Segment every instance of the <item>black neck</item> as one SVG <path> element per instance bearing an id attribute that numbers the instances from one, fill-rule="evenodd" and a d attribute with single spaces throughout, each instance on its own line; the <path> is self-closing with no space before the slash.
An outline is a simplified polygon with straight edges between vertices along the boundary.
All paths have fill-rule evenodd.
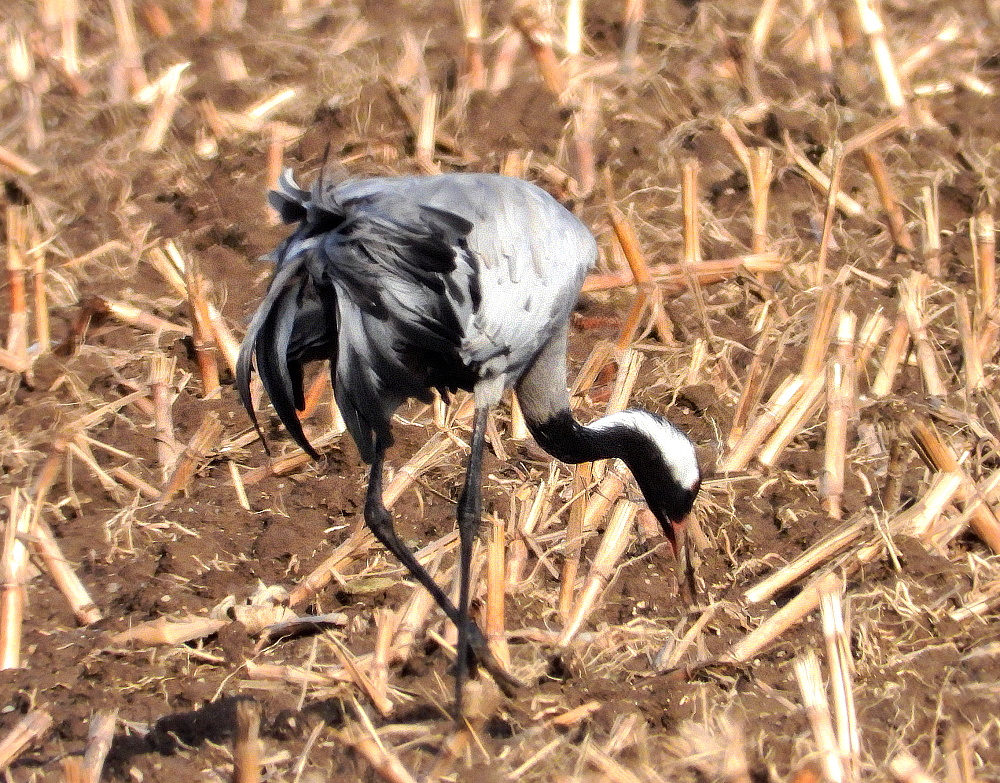
<path id="1" fill-rule="evenodd" d="M 570 464 L 575 464 L 603 459 L 624 458 L 628 451 L 628 437 L 616 428 L 598 433 L 578 423 L 568 409 L 564 409 L 545 421 L 528 423 L 532 435 L 542 448 L 560 461 Z"/>

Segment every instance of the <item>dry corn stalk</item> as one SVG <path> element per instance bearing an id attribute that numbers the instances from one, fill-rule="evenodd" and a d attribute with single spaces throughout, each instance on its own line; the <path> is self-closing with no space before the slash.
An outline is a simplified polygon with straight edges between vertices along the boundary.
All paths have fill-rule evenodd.
<path id="1" fill-rule="evenodd" d="M 16 488 L 9 497 L 8 515 L 3 534 L 2 549 L 0 553 L 0 670 L 20 667 L 23 614 L 26 598 L 26 587 L 28 563 L 28 552 L 26 540 L 30 532 L 31 505 L 23 491 Z"/>
<path id="2" fill-rule="evenodd" d="M 843 594 L 834 592 L 821 594 L 821 617 L 828 661 L 836 722 L 836 733 L 840 755 L 849 779 L 857 779 L 861 749 L 857 717 L 854 700 L 852 676 L 853 666 L 850 649 L 850 636 L 845 625 L 843 609 Z"/>
<path id="3" fill-rule="evenodd" d="M 208 413 L 204 417 L 196 432 L 177 460 L 171 478 L 166 484 L 160 498 L 154 506 L 161 509 L 175 496 L 186 489 L 198 469 L 216 447 L 223 430 L 223 427 L 214 413 Z"/>
<path id="4" fill-rule="evenodd" d="M 175 371 L 176 360 L 161 354 L 154 354 L 150 361 L 149 384 L 154 410 L 154 427 L 157 457 L 162 475 L 162 480 L 166 480 L 182 448 L 174 434 L 170 385 Z"/>
<path id="5" fill-rule="evenodd" d="M 786 416 L 798 399 L 804 387 L 804 378 L 800 375 L 787 376 L 772 395 L 765 408 L 738 440 L 720 460 L 718 466 L 719 472 L 733 472 L 743 470 L 763 441 Z"/>
<path id="6" fill-rule="evenodd" d="M 235 730 L 233 742 L 233 783 L 258 783 L 261 779 L 261 742 L 259 737 L 260 723 L 260 706 L 251 699 L 242 699 L 236 703 L 235 714 Z"/>
<path id="7" fill-rule="evenodd" d="M 856 0 L 862 30 L 868 39 L 884 89 L 886 98 L 890 106 L 905 117 L 908 109 L 900 78 L 889 49 L 885 27 L 871 0 Z"/>
<path id="8" fill-rule="evenodd" d="M 42 709 L 34 709 L 18 721 L 18 722 L 0 741 L 0 770 L 7 770 L 17 757 L 33 743 L 47 733 L 53 724 L 53 718 L 48 712 Z"/>
<path id="9" fill-rule="evenodd" d="M 856 315 L 845 311 L 841 316 L 837 334 L 837 353 L 829 365 L 827 389 L 828 393 L 828 423 L 825 442 L 824 466 L 820 488 L 826 500 L 827 513 L 833 518 L 841 519 L 841 500 L 844 490 L 847 429 L 855 401 L 854 357 L 853 351 Z"/>
<path id="10" fill-rule="evenodd" d="M 941 379 L 934 350 L 931 345 L 924 319 L 925 304 L 927 295 L 928 277 L 922 273 L 914 271 L 901 288 L 901 305 L 917 355 L 917 361 L 922 373 L 927 394 L 933 397 L 945 397 L 947 391 Z"/>
<path id="11" fill-rule="evenodd" d="M 640 247 L 636 233 L 631 223 L 626 216 L 617 206 L 609 202 L 608 209 L 614 231 L 631 270 L 637 294 L 632 310 L 627 319 L 618 342 L 619 349 L 623 350 L 631 344 L 647 303 L 652 303 L 654 316 L 660 339 L 668 344 L 672 342 L 672 327 L 663 308 L 661 295 L 652 277 L 649 265 Z"/>
<path id="12" fill-rule="evenodd" d="M 975 267 L 978 311 L 977 315 L 980 323 L 984 323 L 990 319 L 997 309 L 996 246 L 994 221 L 990 204 L 975 213 L 970 225 L 976 262 Z"/>
<path id="13" fill-rule="evenodd" d="M 372 767 L 378 776 L 389 783 L 416 783 L 416 779 L 409 773 L 399 758 L 388 750 L 380 740 L 372 727 L 365 734 L 355 725 L 350 725 L 340 732 L 343 740 L 354 748 Z"/>
<path id="14" fill-rule="evenodd" d="M 848 563 L 852 567 L 875 558 L 885 549 L 885 540 L 880 534 L 874 534 L 875 520 L 871 514 L 862 514 L 859 519 L 841 526 L 815 544 L 781 569 L 744 592 L 747 602 L 754 603 L 770 599 L 814 569 L 830 561 L 866 535 L 874 541 L 852 551 Z M 962 484 L 962 476 L 956 473 L 944 472 L 935 475 L 929 487 L 915 504 L 888 520 L 881 527 L 890 537 L 902 534 L 919 536 L 919 531 L 925 531 L 957 494 Z"/>
<path id="15" fill-rule="evenodd" d="M 561 647 L 567 646 L 596 607 L 599 596 L 611 580 L 618 562 L 628 545 L 638 506 L 631 501 L 622 499 L 618 502 L 613 510 L 606 529 L 599 545 L 583 589 L 557 644 Z"/>
<path id="16" fill-rule="evenodd" d="M 26 287 L 27 279 L 27 271 L 25 260 L 28 238 L 28 215 L 26 206 L 10 205 L 7 209 L 6 237 L 7 241 L 6 265 L 9 304 L 8 329 L 6 349 L 18 365 L 28 366 L 28 320 Z"/>
<path id="17" fill-rule="evenodd" d="M 114 737 L 114 731 L 117 719 L 118 708 L 107 710 L 103 710 L 94 715 L 90 722 L 88 733 L 87 744 L 80 770 L 82 783 L 99 783 L 107 756 L 111 748 Z"/>
<path id="18" fill-rule="evenodd" d="M 892 184 L 882 154 L 873 146 L 865 146 L 862 151 L 866 166 L 871 176 L 887 216 L 890 234 L 896 246 L 908 253 L 912 254 L 915 249 L 915 244 L 906 226 L 906 219 L 900 204 L 899 198 Z"/>
<path id="19" fill-rule="evenodd" d="M 24 176 L 33 177 L 41 172 L 42 168 L 33 163 L 29 160 L 13 152 L 5 147 L 0 146 L 0 165 L 16 173 Z"/>
<path id="20" fill-rule="evenodd" d="M 573 466 L 572 499 L 569 508 L 569 517 L 564 542 L 564 559 L 560 577 L 560 589 L 558 602 L 559 614 L 564 624 L 568 623 L 571 614 L 584 536 L 584 514 L 586 506 L 585 494 L 591 475 L 591 466 L 586 463 Z"/>
<path id="21" fill-rule="evenodd" d="M 553 49 L 552 37 L 536 7 L 532 5 L 525 5 L 515 11 L 512 17 L 512 22 L 521 33 L 536 63 L 545 85 L 556 96 L 561 96 L 566 86 L 565 75 Z"/>
<path id="22" fill-rule="evenodd" d="M 202 394 L 205 399 L 216 397 L 221 394 L 217 349 L 213 333 L 206 294 L 206 283 L 194 259 L 188 259 L 184 269 L 186 289 L 191 312 L 193 335 L 193 347 L 197 361 L 202 382 Z"/>
<path id="23" fill-rule="evenodd" d="M 181 644 L 213 634 L 226 625 L 229 621 L 202 617 L 193 617 L 183 620 L 170 620 L 164 616 L 154 620 L 145 622 L 110 637 L 109 642 L 112 646 L 122 646 L 133 643 L 143 646 Z"/>
<path id="24" fill-rule="evenodd" d="M 483 56 L 483 20 L 481 0 L 456 0 L 456 4 L 459 14 L 464 34 L 464 52 L 465 70 L 470 88 L 474 90 L 484 89 L 486 85 L 486 74 Z"/>
<path id="25" fill-rule="evenodd" d="M 966 378 L 966 388 L 975 391 L 981 390 L 985 385 L 986 379 L 979 342 L 976 340 L 969 306 L 965 294 L 956 290 L 955 294 L 956 304 L 956 319 L 958 323 L 960 339 L 963 353 L 963 366 Z"/>
<path id="26" fill-rule="evenodd" d="M 804 386 L 800 395 L 760 449 L 757 458 L 762 465 L 773 466 L 790 441 L 800 432 L 810 418 L 819 411 L 824 401 L 822 393 L 828 382 L 828 375 L 820 373 L 816 375 Z"/>
<path id="27" fill-rule="evenodd" d="M 838 748 L 827 697 L 821 674 L 818 660 L 813 650 L 808 650 L 804 655 L 795 660 L 795 670 L 802 696 L 803 704 L 812 729 L 814 739 L 818 748 L 825 779 L 833 783 L 841 783 L 846 778 Z"/>
<path id="28" fill-rule="evenodd" d="M 139 146 L 145 152 L 155 152 L 161 149 L 174 116 L 180 105 L 181 78 L 185 70 L 190 66 L 191 62 L 183 62 L 170 67 L 157 81 L 158 95 L 155 100 L 145 132 Z"/>
<path id="29" fill-rule="evenodd" d="M 880 365 L 870 389 L 871 396 L 876 399 L 887 396 L 891 391 L 900 367 L 908 352 L 910 341 L 910 331 L 905 315 L 901 312 L 897 317 L 896 321 Z"/>
<path id="30" fill-rule="evenodd" d="M 941 274 L 941 250 L 940 215 L 938 199 L 937 181 L 923 187 L 921 202 L 924 220 L 921 225 L 923 237 L 923 252 L 927 273 L 933 278 L 939 278 Z"/>
<path id="31" fill-rule="evenodd" d="M 506 580 L 505 568 L 506 560 L 505 531 L 505 521 L 501 516 L 495 516 L 492 521 L 488 552 L 487 575 L 487 593 L 485 627 L 486 639 L 495 657 L 502 666 L 509 669 L 510 657 L 506 637 L 505 604 Z"/>
<path id="32" fill-rule="evenodd" d="M 54 535 L 44 520 L 36 517 L 31 527 L 31 545 L 49 573 L 58 588 L 69 604 L 78 622 L 85 626 L 102 619 L 102 614 L 95 604 L 86 587 L 76 574 L 63 554 Z"/>
<path id="33" fill-rule="evenodd" d="M 1000 553 L 1000 522 L 988 503 L 980 502 L 981 494 L 968 474 L 964 471 L 950 448 L 939 436 L 933 426 L 921 420 L 912 418 L 907 425 L 912 436 L 932 467 L 939 471 L 959 474 L 963 480 L 963 486 L 959 493 L 963 500 L 970 508 L 970 525 L 974 531 L 990 548 L 995 553 Z"/>
<path id="34" fill-rule="evenodd" d="M 819 606 L 822 595 L 832 592 L 843 592 L 843 578 L 833 571 L 827 571 L 818 575 L 808 582 L 799 593 L 738 642 L 722 658 L 722 662 L 745 663 L 749 661 L 789 628 L 801 620 Z"/>

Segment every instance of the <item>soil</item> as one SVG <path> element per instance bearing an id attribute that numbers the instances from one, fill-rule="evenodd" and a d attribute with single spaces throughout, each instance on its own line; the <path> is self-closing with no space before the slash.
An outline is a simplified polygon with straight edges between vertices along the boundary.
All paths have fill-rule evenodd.
<path id="1" fill-rule="evenodd" d="M 96 713 L 118 711 L 102 780 L 161 781 L 228 779 L 237 709 L 251 699 L 259 709 L 267 780 L 395 780 L 362 752 L 366 724 L 415 779 L 646 780 L 718 777 L 723 757 L 745 757 L 751 779 L 767 782 L 823 772 L 793 664 L 809 650 L 827 655 L 818 614 L 796 623 L 750 661 L 667 672 L 656 668 L 662 647 L 681 638 L 710 605 L 713 612 L 683 664 L 716 659 L 797 593 L 801 582 L 764 604 L 749 605 L 743 592 L 838 527 L 822 496 L 826 412 L 812 417 L 774 466 L 716 475 L 755 351 L 767 366 L 764 400 L 801 364 L 820 292 L 810 283 L 826 206 L 787 153 L 783 138 L 824 167 L 837 145 L 893 115 L 866 44 L 843 47 L 833 13 L 825 20 L 835 44 L 832 82 L 815 64 L 797 4 L 782 4 L 755 76 L 767 107 L 757 113 L 745 50 L 758 9 L 749 3 L 668 0 L 649 4 L 634 67 L 618 67 L 625 32 L 619 2 L 585 4 L 585 53 L 575 82 L 595 89 L 594 157 L 611 184 L 582 194 L 573 183 L 579 91 L 558 102 L 522 45 L 509 87 L 469 91 L 463 69 L 463 33 L 452 2 L 308 4 L 297 11 L 251 0 L 241 21 L 197 32 L 189 4 L 137 5 L 142 66 L 151 78 L 184 61 L 180 102 L 158 150 L 141 149 L 152 109 L 128 98 L 113 17 L 103 4 L 80 4 L 81 87 L 56 69 L 59 34 L 41 25 L 34 4 L 16 3 L 5 26 L 33 44 L 45 137 L 31 149 L 24 86 L 10 79 L 0 89 L 1 144 L 41 167 L 34 175 L 3 168 L 9 258 L 14 210 L 30 204 L 36 242 L 44 241 L 53 350 L 36 355 L 26 376 L 0 369 L 0 495 L 36 497 L 45 461 L 60 468 L 39 512 L 102 616 L 82 626 L 39 560 L 28 575 L 20 667 L 0 671 L 0 739 L 34 708 L 49 712 L 53 727 L 11 762 L 9 781 L 72 780 Z M 633 535 L 596 608 L 570 646 L 555 645 L 564 620 L 557 608 L 572 474 L 530 444 L 501 439 L 484 466 L 486 518 L 504 520 L 510 539 L 542 481 L 556 486 L 529 548 L 524 583 L 507 594 L 505 623 L 513 672 L 526 684 L 512 699 L 486 692 L 474 742 L 456 750 L 448 624 L 432 612 L 407 659 L 388 668 L 390 708 L 381 714 L 364 688 L 337 680 L 345 656 L 367 661 L 389 612 L 407 607 L 419 590 L 378 546 L 365 547 L 295 612 L 342 614 L 335 626 L 267 642 L 233 612 L 269 587 L 293 589 L 358 528 L 367 472 L 348 436 L 334 438 L 319 461 L 279 476 L 266 468 L 295 451 L 265 403 L 260 408 L 271 457 L 254 437 L 225 370 L 221 395 L 206 400 L 191 338 L 125 324 L 93 303 L 127 302 L 175 324 L 190 325 L 190 309 L 150 263 L 151 252 L 171 239 L 210 282 L 210 298 L 239 337 L 266 287 L 270 265 L 259 260 L 287 234 L 266 205 L 268 148 L 284 132 L 283 162 L 308 183 L 326 161 L 340 163 L 351 177 L 420 171 L 411 121 L 423 83 L 441 95 L 434 165 L 445 171 L 497 171 L 513 156 L 525 162 L 525 173 L 572 208 L 599 236 L 604 270 L 620 269 L 606 204 L 609 197 L 627 211 L 650 263 L 676 263 L 683 251 L 679 161 L 698 161 L 701 254 L 709 260 L 750 253 L 752 200 L 746 172 L 719 127 L 728 118 L 748 145 L 773 149 L 767 244 L 785 263 L 780 274 L 738 274 L 667 299 L 671 336 L 645 329 L 635 345 L 644 359 L 631 403 L 664 413 L 695 441 L 706 476 L 698 506 L 697 596 L 681 601 L 675 560 L 665 537 Z M 828 262 L 832 275 L 848 268 L 844 306 L 863 321 L 879 307 L 894 321 L 902 282 L 929 262 L 921 237 L 923 188 L 936 183 L 940 211 L 942 273 L 927 294 L 926 326 L 949 395 L 931 401 L 917 361 L 905 361 L 889 396 L 868 394 L 889 334 L 862 369 L 849 434 L 843 513 L 889 519 L 924 496 L 932 475 L 902 427 L 908 416 L 934 422 L 976 481 L 997 467 L 996 351 L 987 354 L 985 391 L 969 390 L 954 301 L 980 290 L 969 228 L 972 215 L 992 202 L 1000 135 L 995 119 L 1000 23 L 977 8 L 935 55 L 914 65 L 906 84 L 918 122 L 879 143 L 917 249 L 907 253 L 895 244 L 861 156 L 846 159 L 841 188 L 865 207 L 861 215 L 836 214 Z M 967 531 L 942 547 L 901 535 L 891 550 L 847 575 L 848 616 L 862 779 L 887 779 L 889 760 L 908 749 L 934 774 L 958 781 L 953 762 L 967 747 L 978 780 L 1000 780 L 1000 628 L 995 607 L 960 621 L 953 613 L 996 585 L 999 562 Z M 166 483 L 149 398 L 151 356 L 175 360 L 169 384 L 175 438 L 187 445 L 207 414 L 218 417 L 223 433 L 182 494 L 160 507 L 111 472 L 121 467 L 159 489 Z M 461 420 L 450 429 L 457 442 L 398 499 L 392 511 L 402 537 L 416 547 L 450 539 L 469 428 Z M 630 287 L 583 295 L 572 325 L 571 378 L 602 341 L 616 341 L 636 291 Z M 886 0 L 881 8 L 892 51 L 902 63 L 952 19 L 951 3 Z M 114 636 L 151 620 L 221 616 L 222 629 L 185 643 L 123 644 Z M 413 402 L 399 412 L 389 464 L 398 471 L 439 429 L 429 408 Z M 613 364 L 577 402 L 584 422 L 599 417 L 616 377 Z M 485 3 L 487 64 L 491 69 L 509 19 L 507 4 Z M 246 110 L 286 88 L 295 95 L 255 125 Z M 317 439 L 332 427 L 327 391 L 306 432 Z M 604 521 L 585 535 L 580 572 L 586 576 L 604 530 Z M 76 441 L 84 417 L 139 390 L 141 400 L 94 415 Z M 159 7 L 174 27 L 158 37 L 147 21 Z M 227 79 L 220 65 L 238 54 L 247 74 Z M 562 726 L 550 719 L 592 703 L 585 717 Z M 247 480 L 247 509 L 234 490 L 231 465 Z M 309 683 L 287 669 L 267 678 L 265 666 L 297 667 L 318 677 Z M 423 51 L 423 65 L 406 70 L 408 40 Z M 7 307 L 0 308 L 0 336 L 16 325 Z M 207 106 L 220 112 L 222 132 L 212 135 Z M 504 433 L 510 414 L 505 405 L 495 419 Z M 900 495 L 885 492 L 897 472 Z"/>

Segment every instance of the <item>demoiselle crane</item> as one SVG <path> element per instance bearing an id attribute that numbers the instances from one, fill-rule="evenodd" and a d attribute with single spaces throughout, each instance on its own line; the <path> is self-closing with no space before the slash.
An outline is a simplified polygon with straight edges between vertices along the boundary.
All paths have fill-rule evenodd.
<path id="1" fill-rule="evenodd" d="M 479 661 L 508 693 L 516 682 L 495 662 L 478 627 L 469 617 L 471 554 L 481 517 L 481 467 L 488 410 L 513 386 L 532 434 L 542 448 L 567 464 L 619 457 L 631 470 L 648 505 L 673 543 L 700 487 L 700 472 L 690 440 L 660 415 L 642 410 L 619 411 L 584 427 L 571 415 L 566 382 L 567 323 L 586 275 L 597 257 L 596 241 L 582 223 L 545 191 L 522 180 L 491 174 L 386 177 L 326 184 L 320 176 L 310 192 L 299 188 L 287 169 L 268 198 L 286 223 L 298 225 L 273 253 L 274 275 L 243 341 L 235 380 L 243 403 L 257 427 L 249 389 L 252 358 L 276 413 L 296 443 L 317 459 L 295 412 L 304 408 L 303 365 L 311 360 L 329 359 L 335 397 L 348 429 L 370 471 L 363 518 L 375 536 L 431 594 L 457 628 L 456 711 L 461 716 L 463 682 Z M 475 409 L 468 466 L 457 510 L 459 536 L 459 597 L 457 608 L 397 535 L 383 500 L 383 459 L 392 442 L 391 417 L 408 397 L 430 402 L 432 389 L 472 391 Z"/>

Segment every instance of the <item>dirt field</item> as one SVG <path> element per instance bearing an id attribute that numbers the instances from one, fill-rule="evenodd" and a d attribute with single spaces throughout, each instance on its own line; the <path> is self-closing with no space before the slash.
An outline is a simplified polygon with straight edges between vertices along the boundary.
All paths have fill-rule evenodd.
<path id="1" fill-rule="evenodd" d="M 563 1 L 512 15 L 509 4 L 484 2 L 481 88 L 456 7 L 449 1 L 189 4 L 153 0 L 133 6 L 83 2 L 75 21 L 68 6 L 16 3 L 0 18 L 9 64 L 0 78 L 0 153 L 6 262 L 0 318 L 0 522 L 4 523 L 0 692 L 0 764 L 9 780 L 231 780 L 236 722 L 259 723 L 260 742 L 237 743 L 269 781 L 439 780 L 646 781 L 920 780 L 909 761 L 946 783 L 1000 780 L 1000 579 L 999 407 L 995 396 L 1000 324 L 992 242 L 999 154 L 1000 6 L 889 0 L 862 18 L 856 2 L 778 3 L 768 28 L 752 2 L 649 1 L 632 58 L 623 3 L 597 0 L 584 4 L 582 54 L 567 54 Z M 366 469 L 332 411 L 328 384 L 305 422 L 325 461 L 301 460 L 262 400 L 269 459 L 239 405 L 218 328 L 196 329 L 186 290 L 200 288 L 237 341 L 267 283 L 269 265 L 257 259 L 285 236 L 264 198 L 281 162 L 309 183 L 326 157 L 353 177 L 394 173 L 507 170 L 542 185 L 575 211 L 598 235 L 602 258 L 573 318 L 572 372 L 594 370 L 573 398 L 581 421 L 597 419 L 619 393 L 668 416 L 696 442 L 706 479 L 694 514 L 698 596 L 685 606 L 670 545 L 638 515 L 611 566 L 592 570 L 635 487 L 613 490 L 607 465 L 576 473 L 510 432 L 510 409 L 498 410 L 487 463 L 477 616 L 506 628 L 491 637 L 525 687 L 508 699 L 482 679 L 469 731 L 450 719 L 452 629 L 360 526 Z M 447 410 L 414 404 L 401 411 L 390 461 L 401 491 L 392 499 L 399 530 L 449 584 L 454 550 L 454 513 L 470 429 L 461 394 Z M 634 331 L 628 318 L 638 294 L 613 221 L 633 233 L 657 283 Z M 504 617 L 487 612 L 487 551 L 500 530 L 507 547 Z M 567 541 L 566 527 L 609 491 L 616 508 Z M 569 640 L 562 633 L 592 576 L 600 598 Z M 221 389 L 213 394 L 196 350 L 207 345 L 220 364 Z M 289 634 L 268 628 L 279 619 L 331 613 Z M 839 179 L 836 209 L 808 167 Z M 86 588 L 74 610 L 54 574 Z M 837 533 L 840 539 L 798 570 L 796 559 Z M 555 44 L 555 65 L 543 80 L 546 30 Z M 26 723 L 38 728 L 26 743 L 6 745 Z M 817 658 L 820 681 L 797 677 Z M 437 125 L 420 128 L 435 97 Z M 771 438 L 775 425 L 787 426 L 787 446 Z M 170 258 L 190 268 L 186 285 Z"/>

